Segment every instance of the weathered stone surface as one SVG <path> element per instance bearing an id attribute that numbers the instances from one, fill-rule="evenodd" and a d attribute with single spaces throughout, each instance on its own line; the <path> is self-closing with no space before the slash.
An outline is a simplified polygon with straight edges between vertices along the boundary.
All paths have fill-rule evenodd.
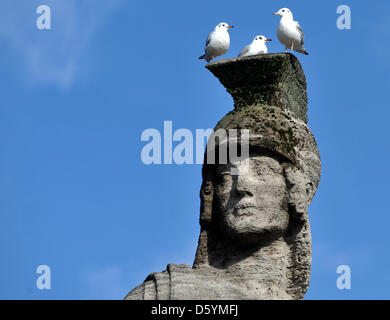
<path id="1" fill-rule="evenodd" d="M 213 63 L 207 66 L 221 81 L 233 96 L 236 108 L 225 116 L 214 129 L 250 129 L 250 150 L 248 170 L 237 176 L 231 174 L 233 167 L 238 168 L 243 163 L 204 164 L 202 172 L 203 181 L 200 193 L 201 202 L 200 219 L 201 230 L 195 260 L 193 266 L 169 264 L 165 271 L 149 275 L 144 283 L 134 289 L 127 295 L 127 299 L 302 299 L 308 288 L 311 262 L 311 240 L 308 207 L 319 184 L 321 169 L 320 157 L 315 140 L 306 124 L 307 99 L 305 78 L 298 60 L 291 54 L 273 54 L 225 60 Z"/>
<path id="2" fill-rule="evenodd" d="M 254 105 L 271 105 L 286 108 L 294 112 L 294 113 L 307 124 L 307 105 L 306 80 L 301 66 L 298 59 L 292 54 L 285 54 L 275 53 L 271 54 L 245 57 L 235 58 L 213 62 L 206 66 L 221 82 L 232 96 L 234 100 L 236 108 Z"/>

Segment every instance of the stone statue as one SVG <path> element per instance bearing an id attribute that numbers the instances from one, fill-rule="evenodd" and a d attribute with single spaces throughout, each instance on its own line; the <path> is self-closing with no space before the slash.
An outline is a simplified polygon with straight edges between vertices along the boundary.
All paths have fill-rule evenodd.
<path id="1" fill-rule="evenodd" d="M 203 181 L 200 193 L 201 202 L 200 219 L 201 230 L 195 260 L 193 266 L 168 264 L 167 270 L 149 275 L 141 285 L 129 292 L 127 299 L 303 299 L 309 285 L 311 261 L 311 241 L 308 208 L 318 186 L 321 172 L 321 162 L 316 142 L 307 125 L 307 100 L 305 76 L 297 58 L 291 54 L 271 54 L 265 55 L 224 60 L 208 64 L 207 68 L 217 77 L 233 97 L 235 108 L 218 123 L 215 129 L 250 129 L 248 167 L 242 174 L 232 175 L 232 167 L 239 168 L 243 162 L 234 162 L 208 164 L 206 152 L 202 173 Z"/>

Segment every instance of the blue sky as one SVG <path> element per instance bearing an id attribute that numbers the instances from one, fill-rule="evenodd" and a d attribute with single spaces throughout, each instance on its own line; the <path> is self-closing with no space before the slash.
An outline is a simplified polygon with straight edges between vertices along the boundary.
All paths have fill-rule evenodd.
<path id="1" fill-rule="evenodd" d="M 388 271 L 390 266 L 388 228 L 390 222 L 388 198 L 390 175 L 387 165 L 390 154 L 388 139 L 390 50 L 390 4 L 386 1 L 278 1 L 193 1 L 152 1 L 2 0 L 0 7 L 0 258 L 0 299 L 121 299 L 151 272 L 163 270 L 169 262 L 192 264 L 197 244 L 201 174 L 201 165 L 143 165 L 140 156 L 144 144 L 140 138 L 144 129 L 155 128 L 162 131 L 164 119 L 173 121 L 173 129 L 186 128 L 190 130 L 212 128 L 234 106 L 231 98 L 199 59 L 207 35 L 218 22 L 225 21 L 237 27 L 231 31 L 231 47 L 225 57 L 233 57 L 259 33 L 275 40 L 268 45 L 270 53 L 284 50 L 275 37 L 278 18 L 271 14 L 282 7 L 289 7 L 305 31 L 308 56 L 298 55 L 307 77 L 309 101 L 309 125 L 317 140 L 321 154 L 323 167 L 321 183 L 310 209 L 313 244 L 312 280 L 305 299 L 388 299 L 390 282 Z M 36 29 L 36 8 L 42 4 L 50 5 L 52 12 L 52 31 Z M 36 267 L 43 264 L 49 265 L 52 273 L 52 290 L 36 289 Z M 352 9 L 352 30 L 338 30 L 336 8 L 347 3 Z M 338 265 L 349 265 L 352 273 L 352 290 L 337 290 Z"/>

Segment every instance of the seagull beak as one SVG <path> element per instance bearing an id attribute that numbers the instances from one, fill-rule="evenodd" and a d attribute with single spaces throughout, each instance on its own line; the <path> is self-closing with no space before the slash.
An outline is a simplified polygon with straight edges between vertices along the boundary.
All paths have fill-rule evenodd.
<path id="1" fill-rule="evenodd" d="M 280 13 L 278 12 L 274 12 L 273 15 L 280 15 Z"/>
<path id="2" fill-rule="evenodd" d="M 267 39 L 264 41 L 268 42 L 272 41 L 272 39 Z"/>
<path id="3" fill-rule="evenodd" d="M 226 28 L 230 29 L 235 27 L 234 26 L 229 26 Z"/>

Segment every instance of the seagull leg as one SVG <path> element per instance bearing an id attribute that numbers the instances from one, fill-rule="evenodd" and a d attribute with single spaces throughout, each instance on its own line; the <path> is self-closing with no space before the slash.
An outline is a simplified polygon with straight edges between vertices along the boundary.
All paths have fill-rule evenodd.
<path id="1" fill-rule="evenodd" d="M 287 45 L 285 48 L 285 51 L 287 54 L 288 50 Z"/>
<path id="2" fill-rule="evenodd" d="M 291 48 L 291 50 L 294 50 L 294 43 L 293 41 Z"/>
<path id="3" fill-rule="evenodd" d="M 212 56 L 211 60 L 214 60 L 215 56 Z"/>

